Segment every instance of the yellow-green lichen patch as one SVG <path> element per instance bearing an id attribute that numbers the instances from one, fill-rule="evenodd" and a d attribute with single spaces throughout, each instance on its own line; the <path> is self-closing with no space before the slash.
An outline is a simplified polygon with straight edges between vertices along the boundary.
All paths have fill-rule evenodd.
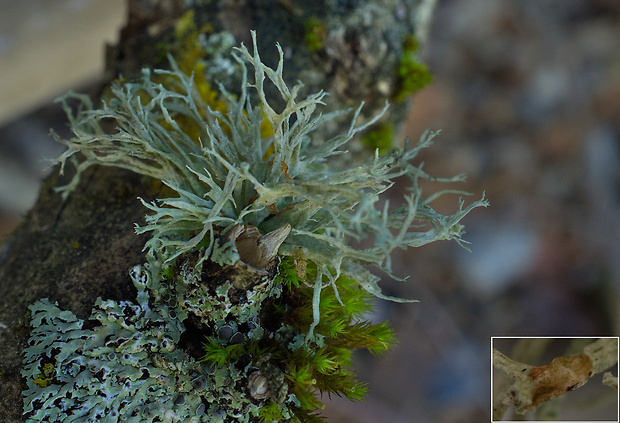
<path id="1" fill-rule="evenodd" d="M 42 388 L 49 386 L 54 380 L 56 373 L 55 367 L 53 363 L 42 363 L 42 371 L 34 381 L 32 382 Z"/>

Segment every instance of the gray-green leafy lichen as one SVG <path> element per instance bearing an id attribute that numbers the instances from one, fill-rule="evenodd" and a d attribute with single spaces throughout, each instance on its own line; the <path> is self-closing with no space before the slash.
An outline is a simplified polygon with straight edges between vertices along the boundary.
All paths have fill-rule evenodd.
<path id="1" fill-rule="evenodd" d="M 184 311 L 168 293 L 175 291 L 165 289 L 151 277 L 151 273 L 140 265 L 131 270 L 131 278 L 138 292 L 136 302 L 125 301 L 97 300 L 90 319 L 99 323 L 92 329 L 83 329 L 84 322 L 69 311 L 63 311 L 46 299 L 41 300 L 31 306 L 33 328 L 26 352 L 23 371 L 29 388 L 24 391 L 24 411 L 32 422 L 202 422 L 224 422 L 226 416 L 237 415 L 239 421 L 250 421 L 251 416 L 257 416 L 260 408 L 252 398 L 238 395 L 238 383 L 248 379 L 257 370 L 248 362 L 245 368 L 229 367 L 215 367 L 208 363 L 197 361 L 177 346 L 184 328 L 182 321 Z M 41 373 L 46 365 L 54 371 L 47 384 L 29 376 Z"/>
<path id="2" fill-rule="evenodd" d="M 240 95 L 233 95 L 220 85 L 218 93 L 211 89 L 210 81 L 182 73 L 172 60 L 172 71 L 145 70 L 141 79 L 112 85 L 110 98 L 97 110 L 87 97 L 77 95 L 83 106 L 75 115 L 65 104 L 75 137 L 61 142 L 69 148 L 58 160 L 64 166 L 68 159 L 77 165 L 77 175 L 69 185 L 60 189 L 66 197 L 76 186 L 81 171 L 94 164 L 122 167 L 161 180 L 174 195 L 144 205 L 149 211 L 145 226 L 135 226 L 138 233 L 149 232 L 147 263 L 132 270 L 132 280 L 138 291 L 136 303 L 97 300 L 91 320 L 98 323 L 91 329 L 82 329 L 83 322 L 44 299 L 32 306 L 32 334 L 23 372 L 29 386 L 25 393 L 25 413 L 33 421 L 190 421 L 285 421 L 293 417 L 302 421 L 318 421 L 313 412 L 319 405 L 313 392 L 334 392 L 358 400 L 363 390 L 348 370 L 351 348 L 387 349 L 392 335 L 387 327 L 362 321 L 370 295 L 397 301 L 407 301 L 382 294 L 376 277 L 366 268 L 373 265 L 392 277 L 390 251 L 446 239 L 461 241 L 461 219 L 473 208 L 487 205 L 483 199 L 466 206 L 461 201 L 454 215 L 443 215 L 433 210 L 429 203 L 447 190 L 424 198 L 417 184 L 420 179 L 454 182 L 463 177 L 436 179 L 410 163 L 420 150 L 429 146 L 434 134 L 425 134 L 416 146 L 396 150 L 357 166 L 337 168 L 345 144 L 378 120 L 382 113 L 364 124 L 356 124 L 362 106 L 355 111 L 348 130 L 329 139 L 317 139 L 312 131 L 346 112 L 316 113 L 326 96 L 323 91 L 298 100 L 302 85 L 288 86 L 283 79 L 283 52 L 275 70 L 263 65 L 254 41 L 253 53 L 241 45 L 234 59 L 242 70 Z M 412 184 L 400 207 L 378 206 L 379 198 L 401 176 L 408 177 Z M 265 83 L 271 83 L 281 97 L 277 103 L 267 97 Z M 107 134 L 100 122 L 114 120 L 117 131 Z M 353 247 L 350 242 L 369 238 L 373 239 L 367 248 Z M 204 356 L 194 350 L 204 342 Z M 248 83 L 248 68 L 254 68 L 252 81 Z M 84 161 L 74 159 L 80 152 Z"/>

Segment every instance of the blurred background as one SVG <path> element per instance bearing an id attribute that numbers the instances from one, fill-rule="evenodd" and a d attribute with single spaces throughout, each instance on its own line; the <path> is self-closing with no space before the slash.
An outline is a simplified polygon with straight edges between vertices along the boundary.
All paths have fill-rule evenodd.
<path id="1" fill-rule="evenodd" d="M 104 67 L 104 45 L 116 41 L 125 16 L 124 0 L 0 0 L 0 245 L 19 220 L 21 215 L 29 210 L 36 200 L 40 183 L 49 164 L 44 160 L 55 157 L 64 149 L 49 136 L 50 128 L 62 135 L 68 135 L 66 118 L 60 107 L 52 103 L 54 99 L 71 89 L 84 92 L 101 77 Z"/>
<path id="2" fill-rule="evenodd" d="M 484 422 L 490 419 L 490 336 L 617 336 L 620 332 L 619 317 L 620 275 L 620 2 L 609 0 L 440 0 L 437 4 L 424 57 L 434 75 L 434 82 L 415 96 L 411 113 L 396 143 L 408 136 L 415 141 L 426 128 L 443 130 L 432 148 L 420 155 L 429 174 L 443 177 L 465 172 L 469 179 L 462 187 L 478 199 L 484 190 L 492 206 L 475 210 L 464 220 L 471 253 L 451 243 L 436 243 L 420 248 L 396 252 L 393 261 L 396 274 L 409 277 L 408 282 L 383 281 L 388 294 L 421 300 L 413 304 L 377 303 L 376 320 L 390 319 L 400 342 L 382 360 L 363 353 L 357 354 L 357 376 L 369 383 L 369 397 L 363 405 L 332 397 L 324 413 L 332 423 Z M 35 201 L 46 163 L 42 159 L 56 156 L 61 149 L 48 136 L 50 128 L 67 135 L 65 115 L 51 100 L 71 88 L 84 92 L 103 70 L 103 44 L 114 41 L 124 18 L 123 0 L 0 0 L 0 245 Z M 592 409 L 568 410 L 564 419 L 616 419 L 618 405 L 612 401 Z M 445 196 L 434 204 L 440 211 L 453 212 L 458 198 Z"/>

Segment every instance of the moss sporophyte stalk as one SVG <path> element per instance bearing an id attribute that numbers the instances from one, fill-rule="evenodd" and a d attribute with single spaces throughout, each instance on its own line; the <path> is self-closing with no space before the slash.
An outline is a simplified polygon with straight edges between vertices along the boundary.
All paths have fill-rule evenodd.
<path id="1" fill-rule="evenodd" d="M 460 220 L 475 207 L 487 205 L 483 198 L 467 206 L 461 201 L 454 215 L 441 215 L 429 203 L 447 191 L 424 197 L 417 185 L 419 179 L 453 182 L 464 178 L 433 178 L 410 162 L 420 150 L 429 146 L 434 135 L 426 132 L 417 145 L 375 156 L 362 165 L 337 169 L 335 159 L 347 154 L 342 146 L 380 119 L 382 112 L 369 122 L 356 123 L 362 106 L 353 112 L 349 129 L 326 140 L 315 136 L 315 129 L 343 115 L 343 111 L 321 114 L 316 111 L 327 98 L 323 91 L 298 100 L 301 84 L 290 87 L 284 82 L 282 49 L 275 70 L 261 63 L 254 32 L 252 52 L 242 44 L 230 58 L 230 69 L 236 69 L 241 85 L 236 95 L 202 76 L 184 73 L 171 57 L 171 70 L 144 70 L 141 79 L 116 82 L 99 109 L 84 95 L 70 94 L 62 99 L 75 136 L 67 140 L 58 138 L 68 149 L 57 159 L 63 169 L 69 160 L 78 170 L 70 185 L 59 188 L 65 198 L 76 186 L 82 171 L 93 164 L 125 168 L 163 181 L 172 196 L 143 204 L 147 208 L 146 225 L 136 225 L 136 233 L 149 233 L 146 262 L 129 270 L 138 297 L 128 301 L 96 300 L 90 318 L 96 325 L 86 330 L 84 321 L 45 298 L 32 305 L 32 330 L 22 372 L 28 386 L 24 393 L 24 410 L 28 421 L 242 422 L 319 421 L 320 393 L 338 394 L 357 401 L 364 396 L 364 384 L 356 380 L 350 366 L 353 349 L 363 348 L 381 354 L 395 341 L 388 324 L 365 321 L 374 297 L 403 302 L 409 300 L 383 295 L 372 266 L 393 277 L 389 253 L 396 248 L 414 247 L 445 238 L 462 242 Z M 393 207 L 387 201 L 378 209 L 379 195 L 388 191 L 397 177 L 408 177 L 412 185 L 401 206 Z M 266 96 L 266 83 L 274 86 L 281 98 L 278 108 Z M 81 107 L 75 114 L 65 103 L 70 96 L 81 100 Z M 105 133 L 100 122 L 114 120 L 116 131 Z M 373 240 L 366 249 L 351 246 L 364 238 Z"/>

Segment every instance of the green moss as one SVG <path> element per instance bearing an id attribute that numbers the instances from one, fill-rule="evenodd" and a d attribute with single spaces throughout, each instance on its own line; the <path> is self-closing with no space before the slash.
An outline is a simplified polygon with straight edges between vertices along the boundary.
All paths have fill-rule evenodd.
<path id="1" fill-rule="evenodd" d="M 215 339 L 208 337 L 206 342 L 203 344 L 205 353 L 201 360 L 203 361 L 207 361 L 219 366 L 225 366 L 234 362 L 245 352 L 245 348 L 243 344 L 233 344 L 224 346 L 216 342 Z"/>
<path id="2" fill-rule="evenodd" d="M 425 64 L 422 63 L 418 54 L 419 46 L 418 42 L 413 34 L 408 34 L 403 41 L 403 53 L 401 57 L 398 69 L 398 89 L 394 97 L 397 102 L 402 102 L 410 95 L 414 93 L 423 87 L 431 83 L 432 79 L 432 75 Z"/>
<path id="3" fill-rule="evenodd" d="M 393 148 L 394 130 L 394 125 L 391 123 L 382 123 L 369 131 L 361 138 L 362 144 L 374 151 L 378 149 L 380 155 L 383 155 L 389 152 Z"/>
<path id="4" fill-rule="evenodd" d="M 321 50 L 324 46 L 325 41 L 327 36 L 327 29 L 322 21 L 316 17 L 312 17 L 307 20 L 305 24 L 304 39 L 305 44 L 310 52 L 315 52 Z"/>
<path id="5" fill-rule="evenodd" d="M 271 399 L 264 404 L 260 407 L 258 413 L 261 422 L 269 423 L 272 422 L 278 422 L 282 420 L 283 416 L 279 405 L 273 401 Z"/>
<path id="6" fill-rule="evenodd" d="M 169 265 L 165 267 L 163 267 L 161 272 L 162 278 L 166 280 L 170 280 L 174 278 L 176 270 L 173 266 Z"/>
<path id="7" fill-rule="evenodd" d="M 42 364 L 42 371 L 34 381 L 32 382 L 42 388 L 49 386 L 55 379 L 56 373 L 55 367 L 53 363 L 48 362 Z"/>
<path id="8" fill-rule="evenodd" d="M 306 343 L 294 342 L 305 336 L 313 322 L 312 314 L 314 291 L 306 282 L 315 280 L 317 273 L 317 267 L 312 261 L 306 264 L 306 276 L 300 279 L 297 273 L 299 266 L 292 257 L 284 257 L 280 265 L 277 281 L 285 285 L 287 289 L 277 301 L 276 318 L 283 322 L 280 332 L 287 333 L 279 339 L 284 345 L 269 349 L 273 362 L 285 369 L 284 373 L 289 384 L 289 391 L 294 393 L 300 404 L 294 411 L 296 415 L 302 422 L 311 421 L 316 417 L 312 413 L 323 406 L 316 397 L 315 392 L 344 396 L 352 400 L 361 400 L 366 392 L 364 384 L 356 380 L 352 369 L 352 351 L 358 349 L 367 349 L 374 353 L 380 353 L 389 349 L 395 340 L 393 333 L 386 323 L 373 324 L 363 320 L 363 315 L 372 309 L 372 297 L 354 281 L 342 276 L 337 279 L 338 290 L 328 289 L 322 291 L 319 306 L 322 317 L 321 321 L 314 329 L 313 341 Z"/>

